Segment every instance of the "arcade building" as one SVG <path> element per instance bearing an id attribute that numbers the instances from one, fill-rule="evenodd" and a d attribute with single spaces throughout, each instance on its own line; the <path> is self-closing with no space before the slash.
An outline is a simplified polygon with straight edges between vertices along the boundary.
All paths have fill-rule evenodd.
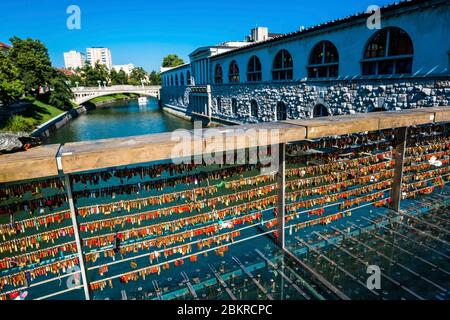
<path id="1" fill-rule="evenodd" d="M 449 62 L 450 58 L 450 8 L 447 0 L 411 0 L 381 7 L 381 29 L 370 29 L 366 24 L 372 13 L 360 13 L 286 34 L 270 34 L 267 28 L 255 28 L 244 41 L 226 42 L 219 45 L 200 47 L 190 54 L 190 62 L 174 68 L 162 70 L 161 106 L 166 110 L 184 117 L 199 118 L 229 124 L 265 122 L 289 119 L 298 119 L 325 116 L 442 106 L 448 105 L 450 98 Z"/>

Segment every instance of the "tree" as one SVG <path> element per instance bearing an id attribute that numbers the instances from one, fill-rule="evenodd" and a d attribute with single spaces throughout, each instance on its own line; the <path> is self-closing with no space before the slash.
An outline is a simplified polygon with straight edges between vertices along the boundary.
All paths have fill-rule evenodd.
<path id="1" fill-rule="evenodd" d="M 149 77 L 149 81 L 151 85 L 160 85 L 161 83 L 161 77 L 160 73 L 153 70 L 150 74 Z"/>
<path id="2" fill-rule="evenodd" d="M 13 64 L 7 56 L 0 54 L 0 101 L 5 105 L 9 104 L 14 101 L 20 98 L 24 94 L 25 90 L 25 86 L 23 82 L 19 78 L 19 71 Z"/>
<path id="3" fill-rule="evenodd" d="M 30 38 L 24 40 L 17 37 L 14 37 L 10 39 L 12 46 L 8 54 L 11 61 L 19 71 L 19 77 L 24 83 L 25 89 L 28 93 L 37 94 L 39 91 L 39 87 L 43 87 L 48 84 L 49 76 L 53 71 L 48 51 L 44 44 L 38 40 L 34 40 Z"/>
<path id="4" fill-rule="evenodd" d="M 98 82 L 100 79 L 102 86 L 104 81 L 108 82 L 110 74 L 109 71 L 105 65 L 98 63 L 97 62 L 93 68 L 89 65 L 84 66 L 81 70 L 81 77 L 83 80 L 83 85 L 86 86 L 93 87 L 98 86 Z"/>
<path id="5" fill-rule="evenodd" d="M 118 73 L 115 69 L 112 69 L 110 74 L 111 84 L 114 85 L 124 85 L 128 84 L 128 77 L 124 70 L 120 69 Z"/>
<path id="6" fill-rule="evenodd" d="M 145 70 L 141 67 L 135 67 L 132 71 L 129 78 L 129 83 L 132 85 L 141 85 L 141 81 L 142 79 L 146 80 L 147 78 L 147 74 Z"/>
<path id="7" fill-rule="evenodd" d="M 54 73 L 50 80 L 50 89 L 51 87 L 48 103 L 58 108 L 63 110 L 67 110 L 72 108 L 72 104 L 71 100 L 75 98 L 70 88 L 69 81 L 68 77 L 63 73 L 54 69 Z"/>
<path id="8" fill-rule="evenodd" d="M 179 57 L 178 55 L 174 54 L 170 54 L 163 58 L 163 60 L 162 67 L 167 68 L 175 67 L 184 64 L 184 60 Z"/>
<path id="9" fill-rule="evenodd" d="M 68 79 L 70 82 L 71 87 L 76 87 L 77 84 L 77 82 L 79 86 L 83 86 L 84 85 L 84 81 L 81 76 L 81 71 L 82 70 L 78 69 L 74 71 L 76 72 L 68 76 Z"/>

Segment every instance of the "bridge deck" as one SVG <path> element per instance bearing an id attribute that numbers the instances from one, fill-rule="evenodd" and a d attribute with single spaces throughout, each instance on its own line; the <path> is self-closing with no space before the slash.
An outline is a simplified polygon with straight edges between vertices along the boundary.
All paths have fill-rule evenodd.
<path id="1" fill-rule="evenodd" d="M 71 173 L 117 166 L 122 166 L 171 158 L 174 147 L 178 145 L 179 141 L 172 141 L 172 132 L 139 136 L 71 143 L 38 147 L 25 152 L 21 152 L 0 156 L 0 183 L 51 176 L 58 174 L 57 155 L 61 157 L 62 169 L 64 173 Z M 370 131 L 450 121 L 450 108 L 444 107 L 424 109 L 349 115 L 307 120 L 290 120 L 278 122 L 221 127 L 208 132 L 208 136 L 204 135 L 206 129 L 199 131 L 187 131 L 193 138 L 188 142 L 192 155 L 213 151 L 222 151 L 246 148 L 253 142 L 252 146 L 262 146 L 271 144 L 266 135 L 259 136 L 248 129 L 256 129 L 277 130 L 279 140 L 274 141 L 278 143 L 286 143 L 308 139 Z"/>

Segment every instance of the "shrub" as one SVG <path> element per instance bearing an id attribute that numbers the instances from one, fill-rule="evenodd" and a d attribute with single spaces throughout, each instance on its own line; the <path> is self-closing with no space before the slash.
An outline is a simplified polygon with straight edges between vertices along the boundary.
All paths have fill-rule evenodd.
<path id="1" fill-rule="evenodd" d="M 6 131 L 21 132 L 19 131 L 25 132 L 29 132 L 33 131 L 34 127 L 34 123 L 32 119 L 24 118 L 23 116 L 17 115 L 13 115 L 8 121 L 4 129 Z"/>

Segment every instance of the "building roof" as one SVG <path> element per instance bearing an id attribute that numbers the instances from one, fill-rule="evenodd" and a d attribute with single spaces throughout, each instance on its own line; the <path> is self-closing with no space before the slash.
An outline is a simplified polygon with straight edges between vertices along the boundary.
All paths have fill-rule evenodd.
<path id="1" fill-rule="evenodd" d="M 160 68 L 160 72 L 163 73 L 173 71 L 177 69 L 179 69 L 190 66 L 190 63 L 184 63 L 184 64 L 174 67 L 162 67 Z"/>
<path id="2" fill-rule="evenodd" d="M 12 47 L 2 42 L 0 42 L 0 47 L 4 48 L 9 49 Z"/>
<path id="3" fill-rule="evenodd" d="M 253 48 L 290 39 L 309 34 L 314 32 L 321 31 L 334 27 L 357 21 L 369 17 L 372 13 L 361 12 L 356 14 L 330 21 L 289 33 L 279 35 L 267 40 L 254 43 L 222 53 L 210 57 L 213 59 L 243 51 Z M 441 4 L 443 3 L 448 5 L 448 0 L 402 0 L 404 1 L 397 2 L 380 7 L 382 15 L 397 10 L 410 7 L 421 4 L 433 6 L 437 4 Z"/>
<path id="4" fill-rule="evenodd" d="M 77 73 L 73 70 L 68 69 L 64 68 L 59 68 L 58 70 L 67 76 L 70 76 L 75 74 Z"/>

